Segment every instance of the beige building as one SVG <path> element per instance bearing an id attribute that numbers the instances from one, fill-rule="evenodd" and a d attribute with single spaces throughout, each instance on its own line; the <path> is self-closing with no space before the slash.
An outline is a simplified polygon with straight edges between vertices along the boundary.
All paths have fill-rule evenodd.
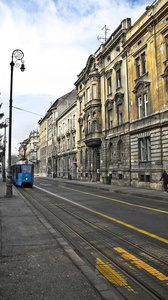
<path id="1" fill-rule="evenodd" d="M 65 172 L 60 170 L 66 169 L 62 165 L 68 166 L 67 162 L 67 158 L 65 158 L 66 152 L 67 150 L 68 162 L 72 160 L 71 156 L 74 151 L 74 147 L 73 150 L 71 144 L 74 140 L 72 134 L 72 124 L 74 124 L 74 117 L 70 114 L 75 115 L 74 108 L 76 100 L 76 91 L 75 89 L 57 99 L 51 106 L 47 112 L 44 118 L 39 121 L 39 125 L 40 143 L 39 141 L 40 149 L 40 154 L 39 158 L 40 162 L 39 174 L 42 176 L 56 177 L 57 176 L 64 176 L 68 177 L 69 172 L 68 168 Z M 68 127 L 71 130 L 69 138 L 68 135 Z M 62 133 L 64 129 L 64 138 L 60 138 L 63 134 Z M 64 118 L 64 122 L 62 124 L 61 118 Z M 71 176 L 74 177 L 74 173 L 71 172 Z M 65 159 L 61 158 L 64 157 Z"/>
<path id="2" fill-rule="evenodd" d="M 76 153 L 77 155 L 76 142 L 76 129 L 77 121 L 76 117 L 77 113 L 76 96 L 76 90 L 74 90 L 74 97 L 72 103 L 58 116 L 56 120 L 57 140 L 57 154 L 56 158 L 57 162 L 57 171 L 56 176 L 58 177 L 62 177 L 72 179 L 76 179 L 77 177 L 77 160 Z"/>
<path id="3" fill-rule="evenodd" d="M 22 142 L 19 148 L 19 151 L 18 160 L 25 159 L 29 160 L 30 161 L 34 164 L 34 173 L 37 174 L 39 173 L 39 134 L 38 130 L 35 130 L 30 133 L 29 137 Z"/>
<path id="4" fill-rule="evenodd" d="M 38 121 L 39 127 L 39 175 L 42 176 L 47 176 L 48 169 L 47 168 L 47 118 L 46 114 L 43 118 Z"/>
<path id="5" fill-rule="evenodd" d="M 77 133 L 77 137 L 78 157 L 77 161 L 78 167 L 78 178 L 87 180 L 102 181 L 111 180 L 115 182 L 130 183 L 130 163 L 129 140 L 129 115 L 127 67 L 127 62 L 123 45 L 126 38 L 126 32 L 130 29 L 131 23 L 130 19 L 124 19 L 105 43 L 101 45 L 94 55 L 91 55 L 88 59 L 86 66 L 78 76 L 78 79 L 75 83 L 78 92 L 77 101 L 78 122 Z"/>

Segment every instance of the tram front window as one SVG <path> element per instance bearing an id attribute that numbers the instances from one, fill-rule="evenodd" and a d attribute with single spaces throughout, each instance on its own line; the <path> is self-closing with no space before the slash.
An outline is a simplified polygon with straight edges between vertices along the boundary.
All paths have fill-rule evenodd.
<path id="1" fill-rule="evenodd" d="M 22 173 L 31 173 L 31 165 L 22 165 Z"/>

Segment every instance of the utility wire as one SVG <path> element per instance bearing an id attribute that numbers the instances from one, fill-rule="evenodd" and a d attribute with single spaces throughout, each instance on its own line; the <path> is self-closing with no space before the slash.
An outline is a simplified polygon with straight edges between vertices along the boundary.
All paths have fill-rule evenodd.
<path id="1" fill-rule="evenodd" d="M 13 106 L 12 107 L 19 110 L 24 111 L 28 113 L 29 113 L 43 117 L 42 115 L 29 111 L 23 109 Z"/>

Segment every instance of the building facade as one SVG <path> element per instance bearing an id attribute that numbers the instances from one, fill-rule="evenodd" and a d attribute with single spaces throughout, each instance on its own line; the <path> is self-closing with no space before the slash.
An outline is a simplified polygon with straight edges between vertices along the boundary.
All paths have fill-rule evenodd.
<path id="1" fill-rule="evenodd" d="M 168 4 L 166 0 L 158 0 L 148 7 L 142 16 L 132 26 L 129 18 L 123 20 L 110 36 L 97 50 L 94 54 L 89 56 L 84 68 L 80 73 L 75 83 L 76 89 L 57 99 L 47 112 L 44 118 L 39 121 L 39 174 L 45 176 L 62 177 L 72 179 L 100 181 L 105 183 L 122 184 L 157 189 L 161 189 L 160 177 L 164 169 L 168 172 L 168 43 Z"/>
<path id="2" fill-rule="evenodd" d="M 160 184 L 159 180 L 163 169 L 168 170 L 168 82 L 168 24 L 168 4 L 166 0 L 160 0 L 155 4 L 147 8 L 143 15 L 132 27 L 127 34 L 124 46 L 127 54 L 129 83 L 129 100 L 130 122 L 130 138 L 131 160 L 131 185 L 155 188 L 160 188 Z"/>
<path id="3" fill-rule="evenodd" d="M 76 113 L 77 109 L 76 100 L 76 89 L 74 92 L 74 98 L 72 104 L 68 106 L 66 110 L 65 110 L 60 114 L 59 115 L 56 120 L 57 144 L 57 154 L 56 158 L 57 164 L 57 169 L 56 176 L 59 177 L 67 178 L 72 179 L 76 179 L 77 177 L 77 163 L 76 136 Z"/>
<path id="4" fill-rule="evenodd" d="M 19 148 L 19 151 L 18 160 L 25 159 L 29 160 L 30 161 L 34 164 L 34 172 L 36 175 L 39 174 L 39 134 L 38 130 L 35 130 L 30 133 L 29 138 L 25 139 L 21 144 Z"/>
<path id="5" fill-rule="evenodd" d="M 39 127 L 39 175 L 42 176 L 47 176 L 48 169 L 47 166 L 47 118 L 46 114 L 43 118 L 38 121 Z"/>
<path id="6" fill-rule="evenodd" d="M 121 22 L 117 29 L 113 32 L 108 40 L 97 50 L 95 54 L 89 57 L 86 66 L 78 76 L 78 80 L 75 83 L 78 94 L 77 98 L 78 126 L 77 134 L 78 170 L 78 178 L 96 181 L 103 181 L 109 179 L 116 183 L 130 183 L 130 153 L 129 124 L 129 115 L 127 66 L 127 62 L 123 44 L 126 39 L 126 34 L 131 25 L 131 19 L 126 19 Z"/>
<path id="7" fill-rule="evenodd" d="M 63 159 L 66 155 L 70 156 L 70 152 L 74 153 L 74 148 L 70 147 L 71 143 L 75 140 L 71 137 L 72 131 L 73 117 L 70 116 L 70 112 L 72 109 L 72 114 L 75 115 L 74 108 L 76 100 L 76 88 L 68 93 L 57 99 L 51 106 L 48 110 L 45 116 L 39 122 L 39 131 L 40 139 L 39 143 L 40 153 L 39 159 L 40 161 L 40 165 L 39 172 L 40 176 L 46 176 L 50 177 L 63 176 L 68 177 L 69 172 L 68 168 L 65 172 L 65 170 L 69 165 L 67 163 L 67 158 Z M 66 130 L 68 132 L 68 129 L 67 128 L 71 129 L 70 133 L 70 137 L 68 139 L 68 133 L 67 133 L 66 137 L 62 132 Z M 62 118 L 66 118 L 62 125 Z M 70 175 L 74 178 L 74 173 Z M 60 138 L 64 136 L 65 138 Z M 62 166 L 65 164 L 65 167 Z M 73 128 L 75 128 L 74 124 Z M 75 132 L 74 130 L 73 136 Z M 67 114 L 68 112 L 68 118 Z"/>

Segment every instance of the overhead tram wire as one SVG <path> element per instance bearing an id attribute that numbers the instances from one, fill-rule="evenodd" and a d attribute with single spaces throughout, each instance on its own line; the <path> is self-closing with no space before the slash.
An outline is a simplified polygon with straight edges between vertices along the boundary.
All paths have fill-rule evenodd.
<path id="1" fill-rule="evenodd" d="M 43 117 L 44 116 L 30 111 L 28 111 L 18 107 L 12 106 L 14 108 L 22 111 L 36 115 Z"/>

